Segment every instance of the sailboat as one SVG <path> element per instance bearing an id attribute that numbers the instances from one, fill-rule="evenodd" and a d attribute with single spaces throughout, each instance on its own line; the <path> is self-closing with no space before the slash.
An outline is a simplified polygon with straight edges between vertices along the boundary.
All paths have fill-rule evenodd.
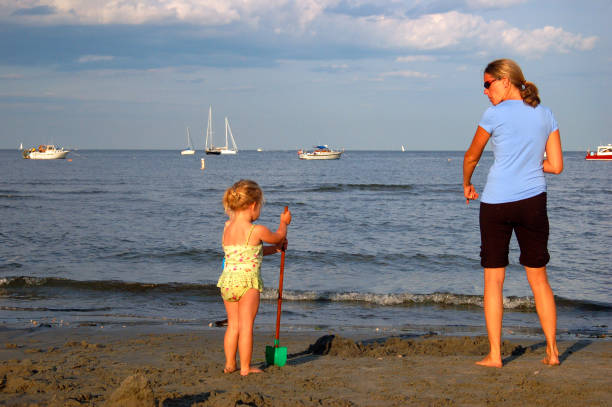
<path id="1" fill-rule="evenodd" d="M 23 151 L 24 147 L 23 149 L 23 143 L 20 143 L 19 149 L 17 150 L 22 151 Z"/>
<path id="2" fill-rule="evenodd" d="M 225 117 L 225 147 L 221 150 L 221 154 L 236 154 L 238 150 L 232 133 L 230 125 L 227 117 Z M 231 140 L 232 146 L 232 148 L 229 148 L 229 145 L 227 141 Z M 228 139 L 228 134 L 229 136 L 229 140 Z"/>
<path id="3" fill-rule="evenodd" d="M 222 154 L 226 155 L 231 154 L 236 154 L 238 150 L 237 146 L 234 139 L 227 117 L 225 119 L 225 146 L 219 147 L 214 146 L 213 140 L 212 117 L 212 106 L 210 106 L 209 109 L 208 123 L 206 136 L 205 147 L 205 153 L 211 155 L 218 155 Z M 229 146 L 229 142 L 231 140 L 232 145 L 231 149 Z"/>
<path id="4" fill-rule="evenodd" d="M 193 148 L 190 137 L 190 130 L 188 126 L 187 129 L 187 141 L 188 145 L 187 149 L 181 151 L 181 155 L 193 155 L 195 154 L 195 150 Z"/>

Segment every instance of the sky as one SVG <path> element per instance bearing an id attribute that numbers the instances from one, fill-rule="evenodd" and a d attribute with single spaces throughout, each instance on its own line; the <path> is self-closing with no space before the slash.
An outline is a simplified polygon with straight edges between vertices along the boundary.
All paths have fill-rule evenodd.
<path id="1" fill-rule="evenodd" d="M 122 0 L 0 0 L 0 148 L 10 149 L 48 143 L 79 149 L 184 149 L 188 126 L 196 149 L 202 150 L 210 105 L 216 145 L 224 142 L 224 117 L 228 117 L 238 149 L 286 150 L 324 144 L 349 150 L 460 150 L 468 148 L 481 115 L 490 104 L 482 88 L 483 68 L 492 60 L 509 57 L 519 63 L 527 80 L 538 85 L 543 105 L 551 108 L 559 124 L 564 150 L 583 151 L 612 141 L 611 125 L 612 65 L 612 0 Z"/>

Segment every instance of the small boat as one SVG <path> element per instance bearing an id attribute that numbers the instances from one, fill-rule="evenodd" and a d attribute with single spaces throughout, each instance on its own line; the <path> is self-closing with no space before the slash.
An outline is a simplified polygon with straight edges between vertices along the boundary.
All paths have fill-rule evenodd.
<path id="1" fill-rule="evenodd" d="M 23 151 L 24 147 L 23 149 L 23 143 L 20 143 L 19 149 L 17 150 L 22 151 Z"/>
<path id="2" fill-rule="evenodd" d="M 233 155 L 237 154 L 238 150 L 237 146 L 230 127 L 229 122 L 227 117 L 225 117 L 225 146 L 220 147 L 214 146 L 213 140 L 212 117 L 212 106 L 209 106 L 209 112 L 208 123 L 206 136 L 205 147 L 205 153 L 209 155 Z M 229 146 L 229 142 L 231 140 L 232 145 L 231 149 Z"/>
<path id="3" fill-rule="evenodd" d="M 585 157 L 586 160 L 612 161 L 612 143 L 607 145 L 598 146 L 598 147 L 596 152 L 588 151 Z"/>
<path id="4" fill-rule="evenodd" d="M 405 152 L 405 148 L 404 145 L 401 145 L 401 151 L 404 152 Z"/>
<path id="5" fill-rule="evenodd" d="M 298 151 L 298 155 L 299 159 L 310 160 L 328 160 L 339 159 L 344 151 L 339 151 L 330 149 L 327 145 L 318 145 L 320 146 L 315 146 L 313 151 L 308 152 L 301 150 Z"/>
<path id="6" fill-rule="evenodd" d="M 33 148 L 22 151 L 22 154 L 25 159 L 65 159 L 69 151 L 62 148 L 58 148 L 54 145 L 40 145 L 36 148 Z"/>
<path id="7" fill-rule="evenodd" d="M 188 126 L 187 129 L 187 142 L 188 146 L 187 149 L 181 151 L 181 155 L 193 155 L 195 154 L 195 150 L 193 148 L 190 137 L 190 130 Z"/>

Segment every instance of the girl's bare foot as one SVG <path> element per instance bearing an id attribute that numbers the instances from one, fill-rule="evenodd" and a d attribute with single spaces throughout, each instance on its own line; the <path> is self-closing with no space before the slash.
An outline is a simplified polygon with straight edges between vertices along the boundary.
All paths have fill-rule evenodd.
<path id="1" fill-rule="evenodd" d="M 477 365 L 488 367 L 492 367 L 501 368 L 503 364 L 500 357 L 493 358 L 489 353 L 485 358 L 480 361 L 476 362 Z"/>
<path id="2" fill-rule="evenodd" d="M 260 369 L 252 367 L 248 367 L 250 368 L 246 371 L 241 370 L 240 374 L 243 376 L 246 376 L 251 373 L 262 373 L 264 372 Z"/>
<path id="3" fill-rule="evenodd" d="M 229 374 L 227 373 L 232 373 L 237 370 L 236 366 L 230 367 L 226 366 L 223 371 L 224 373 Z"/>

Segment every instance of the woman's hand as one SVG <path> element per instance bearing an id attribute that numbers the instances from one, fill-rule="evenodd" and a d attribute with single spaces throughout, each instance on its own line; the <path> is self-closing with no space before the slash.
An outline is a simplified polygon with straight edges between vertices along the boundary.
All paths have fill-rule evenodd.
<path id="1" fill-rule="evenodd" d="M 477 199 L 479 196 L 471 182 L 471 178 L 487 143 L 490 137 L 490 134 L 480 126 L 478 126 L 471 144 L 464 156 L 463 167 L 463 179 L 464 195 L 466 199 L 466 204 L 469 204 L 469 200 Z"/>
<path id="2" fill-rule="evenodd" d="M 474 187 L 473 184 L 463 185 L 464 191 L 464 195 L 466 199 L 466 205 L 469 205 L 469 201 L 477 199 L 479 196 Z"/>

